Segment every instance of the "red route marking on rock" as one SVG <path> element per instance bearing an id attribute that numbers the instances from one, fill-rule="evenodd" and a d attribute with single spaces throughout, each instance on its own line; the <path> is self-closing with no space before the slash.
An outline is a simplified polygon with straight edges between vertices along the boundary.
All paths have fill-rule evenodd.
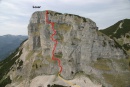
<path id="1" fill-rule="evenodd" d="M 52 53 L 52 60 L 54 60 L 58 61 L 58 65 L 60 69 L 59 71 L 59 75 L 62 71 L 62 68 L 60 59 L 56 58 L 55 58 L 54 54 L 56 47 L 58 43 L 59 42 L 55 39 L 54 38 L 55 34 L 56 36 L 56 30 L 54 28 L 54 22 L 50 22 L 48 18 L 48 11 L 46 11 L 46 16 L 45 14 L 46 22 L 46 23 L 51 24 L 51 26 L 53 33 L 51 36 L 51 39 L 54 43 L 54 45 Z"/>

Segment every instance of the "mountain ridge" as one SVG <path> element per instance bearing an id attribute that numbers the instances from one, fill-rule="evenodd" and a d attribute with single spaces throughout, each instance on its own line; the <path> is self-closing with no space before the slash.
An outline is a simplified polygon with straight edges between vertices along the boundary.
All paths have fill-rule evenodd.
<path id="1" fill-rule="evenodd" d="M 19 35 L 12 35 L 8 34 L 6 35 L 0 36 L 0 62 L 3 58 L 4 59 L 9 56 L 12 52 L 14 52 L 17 47 L 19 47 L 22 42 L 26 39 L 27 39 L 27 36 Z"/>
<path id="2" fill-rule="evenodd" d="M 124 19 L 120 21 L 119 21 L 113 25 L 103 30 L 100 30 L 101 32 L 105 34 L 111 38 L 113 38 L 116 42 L 120 44 L 120 46 L 121 46 L 126 50 L 129 55 L 130 55 L 130 19 Z"/>
<path id="3" fill-rule="evenodd" d="M 130 27 L 129 23 L 130 24 L 130 19 L 123 19 L 123 20 L 121 20 L 114 24 L 114 25 L 112 25 L 109 27 L 105 29 L 103 29 L 99 31 L 103 32 L 104 34 L 108 35 L 108 36 L 111 35 L 110 37 L 116 37 L 116 38 L 120 38 L 121 37 L 121 35 L 125 35 L 125 33 L 128 33 L 130 31 L 129 27 Z M 115 33 L 117 33 L 116 35 Z M 122 29 L 123 29 L 123 32 Z M 119 30 L 120 30 L 120 31 Z M 119 35 L 118 35 L 119 34 Z"/>

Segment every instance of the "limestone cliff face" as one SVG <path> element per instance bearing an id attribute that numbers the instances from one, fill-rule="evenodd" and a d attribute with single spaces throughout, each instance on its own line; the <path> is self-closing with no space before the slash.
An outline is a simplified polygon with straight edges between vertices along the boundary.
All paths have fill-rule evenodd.
<path id="1" fill-rule="evenodd" d="M 129 70 L 128 69 L 128 64 L 125 59 L 126 55 L 122 48 L 118 46 L 118 44 L 114 42 L 115 41 L 111 39 L 107 36 L 98 31 L 96 24 L 96 23 L 89 19 L 75 15 L 69 14 L 63 14 L 51 11 L 48 12 L 49 20 L 55 23 L 54 27 L 57 32 L 54 38 L 58 40 L 58 44 L 56 48 L 55 55 L 55 57 L 59 58 L 61 60 L 61 64 L 63 68 L 61 75 L 64 79 L 69 80 L 76 84 L 80 85 L 80 87 L 100 87 L 102 87 L 98 85 L 94 86 L 95 82 L 90 86 L 90 80 L 103 85 L 106 87 L 113 87 L 111 86 L 119 87 L 118 82 L 116 77 L 124 78 L 121 84 L 129 85 L 130 78 L 128 78 L 130 74 Z M 55 61 L 51 59 L 54 43 L 50 38 L 51 34 L 53 33 L 50 25 L 45 22 L 45 11 L 40 11 L 33 13 L 28 26 L 28 30 L 29 38 L 20 48 L 22 49 L 22 53 L 15 63 L 11 68 L 9 73 L 7 74 L 9 75 L 11 80 L 12 80 L 12 83 L 7 85 L 6 87 L 14 87 L 12 86 L 19 87 L 47 87 L 48 84 L 60 84 L 66 86 L 64 87 L 69 87 L 69 85 L 64 83 L 57 79 L 58 78 L 51 75 L 53 75 L 57 76 L 57 75 L 59 71 L 58 63 Z M 108 77 L 111 77 L 112 80 L 109 80 Z M 22 60 L 22 63 L 18 62 Z M 16 54 L 19 55 L 19 52 Z M 112 82 L 116 81 L 116 83 Z M 89 80 L 86 79 L 89 78 Z"/>
<path id="2" fill-rule="evenodd" d="M 56 57 L 59 57 L 62 62 L 63 69 L 62 76 L 67 79 L 72 79 L 76 73 L 80 71 L 84 71 L 86 73 L 91 73 L 92 70 L 91 67 L 87 66 L 91 61 L 95 61 L 99 58 L 125 58 L 125 55 L 122 49 L 118 47 L 117 46 L 117 45 L 113 40 L 99 32 L 97 29 L 96 23 L 89 19 L 74 15 L 68 14 L 63 14 L 51 11 L 49 11 L 49 20 L 55 23 L 55 27 L 54 28 L 56 29 L 57 33 L 55 36 L 55 39 L 57 39 L 59 43 L 58 43 L 55 54 L 56 54 Z M 51 26 L 45 22 L 45 12 L 34 12 L 30 20 L 30 23 L 28 27 L 29 37 L 29 45 L 31 50 L 41 50 L 42 52 L 43 58 L 45 58 L 49 56 L 50 59 L 54 43 L 50 40 L 50 36 L 52 33 Z M 51 70 L 52 71 L 57 72 L 59 71 L 53 69 L 54 67 L 56 68 L 57 66 L 53 66 Z M 49 72 L 46 73 L 51 74 L 53 73 L 48 71 Z"/>

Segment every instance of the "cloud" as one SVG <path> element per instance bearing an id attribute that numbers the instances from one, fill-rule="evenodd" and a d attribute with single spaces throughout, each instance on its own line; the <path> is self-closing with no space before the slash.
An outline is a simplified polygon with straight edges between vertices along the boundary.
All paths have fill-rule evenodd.
<path id="1" fill-rule="evenodd" d="M 31 18 L 32 13 L 38 10 L 42 11 L 45 10 L 52 10 L 63 13 L 68 13 L 75 14 L 89 18 L 96 22 L 97 26 L 101 29 L 105 28 L 115 23 L 120 20 L 124 19 L 125 18 L 130 18 L 130 1 L 128 0 L 3 0 L 0 4 L 0 22 L 1 30 L 0 35 L 7 34 L 27 34 L 27 26 L 29 22 L 30 16 Z M 43 6 L 39 9 L 33 9 L 32 6 L 34 5 Z"/>

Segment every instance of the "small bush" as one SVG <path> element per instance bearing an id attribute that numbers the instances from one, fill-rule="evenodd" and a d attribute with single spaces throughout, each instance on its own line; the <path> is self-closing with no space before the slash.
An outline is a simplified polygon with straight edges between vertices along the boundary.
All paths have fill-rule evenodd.
<path id="1" fill-rule="evenodd" d="M 5 87 L 6 85 L 11 83 L 12 82 L 9 76 L 7 78 L 2 81 L 2 83 L 0 83 L 0 87 Z"/>

